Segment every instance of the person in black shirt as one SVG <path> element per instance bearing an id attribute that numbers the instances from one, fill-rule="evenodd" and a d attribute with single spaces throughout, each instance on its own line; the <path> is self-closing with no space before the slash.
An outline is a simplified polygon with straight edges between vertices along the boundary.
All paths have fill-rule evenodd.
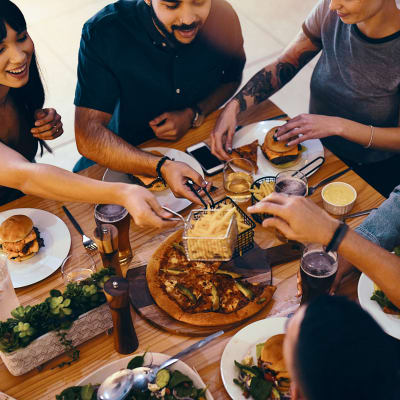
<path id="1" fill-rule="evenodd" d="M 232 96 L 240 84 L 245 60 L 242 35 L 239 20 L 233 8 L 224 0 L 184 0 L 176 1 L 154 0 L 118 1 L 104 8 L 84 25 L 79 53 L 78 80 L 75 99 L 76 110 L 75 123 L 78 150 L 86 157 L 98 163 L 119 171 L 155 176 L 159 158 L 134 147 L 154 137 L 165 140 L 177 140 L 191 128 L 200 126 L 205 115 L 215 110 Z M 161 173 L 175 194 L 196 201 L 193 195 L 184 184 L 189 177 L 200 185 L 204 184 L 200 176 L 185 164 L 168 161 L 163 164 Z"/>

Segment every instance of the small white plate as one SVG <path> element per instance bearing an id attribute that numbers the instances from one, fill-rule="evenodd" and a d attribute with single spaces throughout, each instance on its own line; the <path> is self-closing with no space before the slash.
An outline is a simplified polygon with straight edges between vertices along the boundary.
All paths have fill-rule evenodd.
<path id="1" fill-rule="evenodd" d="M 60 218 L 53 214 L 44 210 L 29 208 L 21 208 L 4 211 L 0 213 L 0 224 L 6 219 L 14 215 L 25 215 L 32 219 L 34 226 L 38 228 L 44 241 L 45 247 L 40 248 L 38 254 L 27 260 L 19 262 L 8 261 L 8 266 L 14 288 L 24 287 L 38 282 L 46 278 L 58 269 L 69 252 L 71 243 L 71 237 L 67 226 Z"/>
<path id="2" fill-rule="evenodd" d="M 0 392 L 0 400 L 16 400 L 13 397 L 9 396 L 6 394 L 2 392 Z"/>
<path id="3" fill-rule="evenodd" d="M 204 178 L 204 173 L 199 163 L 191 156 L 181 151 L 175 149 L 160 147 L 148 147 L 141 150 L 150 151 L 157 151 L 177 161 L 183 162 L 187 164 L 197 172 Z M 193 203 L 185 198 L 176 198 L 170 189 L 167 189 L 161 192 L 151 192 L 154 194 L 161 205 L 169 208 L 176 212 L 181 211 Z M 103 181 L 112 182 L 120 182 L 132 184 L 132 182 L 126 173 L 119 172 L 108 169 L 104 172 Z"/>
<path id="4" fill-rule="evenodd" d="M 385 331 L 386 333 L 395 338 L 400 339 L 400 316 L 393 315 L 384 313 L 383 311 L 377 302 L 370 299 L 374 291 L 374 283 L 368 276 L 363 273 L 360 277 L 358 284 L 358 297 L 360 304 L 364 310 L 366 310 L 376 321 Z"/>
<path id="5" fill-rule="evenodd" d="M 277 168 L 265 158 L 259 146 L 257 156 L 258 171 L 254 178 L 256 179 L 267 176 L 275 176 L 280 172 L 292 169 L 298 170 L 315 159 L 320 156 L 324 157 L 324 150 L 321 141 L 318 139 L 314 139 L 303 142 L 302 144 L 305 148 L 301 155 L 300 161 L 295 165 L 289 168 Z M 258 140 L 260 147 L 263 143 L 267 132 L 274 127 L 284 125 L 287 121 L 277 120 L 270 121 L 264 121 L 248 125 L 236 132 L 233 139 L 233 149 L 250 143 L 257 139 Z M 308 167 L 307 169 L 301 172 L 307 174 Z M 312 165 L 309 170 L 316 166 Z"/>
<path id="6" fill-rule="evenodd" d="M 224 386 L 230 396 L 234 400 L 242 400 L 246 399 L 243 395 L 241 389 L 232 381 L 239 376 L 238 368 L 233 364 L 235 360 L 241 363 L 244 358 L 248 355 L 252 355 L 254 363 L 257 363 L 256 350 L 256 345 L 264 342 L 271 337 L 275 335 L 285 333 L 285 325 L 287 318 L 275 318 L 273 317 L 257 321 L 245 327 L 235 334 L 227 344 L 222 355 L 220 366 L 220 370 Z"/>
<path id="7" fill-rule="evenodd" d="M 83 386 L 89 384 L 95 385 L 100 384 L 110 375 L 122 369 L 126 368 L 129 362 L 135 355 L 134 355 L 120 359 L 98 369 L 77 383 L 77 386 Z M 200 376 L 195 371 L 182 361 L 178 361 L 170 367 L 168 367 L 171 371 L 178 370 L 192 380 L 195 387 L 199 389 L 207 387 L 206 386 Z M 145 365 L 149 365 L 151 363 L 154 365 L 160 365 L 165 361 L 171 357 L 160 353 L 147 353 L 145 357 Z M 214 400 L 208 389 L 206 393 L 206 400 Z M 141 353 L 136 355 L 143 355 Z"/>

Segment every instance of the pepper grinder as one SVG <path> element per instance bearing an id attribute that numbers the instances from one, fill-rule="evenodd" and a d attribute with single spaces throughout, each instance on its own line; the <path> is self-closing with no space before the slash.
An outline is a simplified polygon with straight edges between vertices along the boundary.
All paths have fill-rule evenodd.
<path id="1" fill-rule="evenodd" d="M 100 224 L 94 231 L 94 238 L 100 254 L 104 268 L 113 267 L 115 272 L 118 276 L 123 277 L 123 276 L 119 260 L 118 237 L 118 229 L 114 225 L 108 224 Z"/>
<path id="2" fill-rule="evenodd" d="M 110 308 L 112 316 L 114 329 L 114 346 L 116 351 L 121 354 L 131 354 L 138 348 L 139 344 L 137 336 L 132 322 L 128 294 L 129 284 L 127 280 L 121 277 L 113 276 L 104 284 L 104 292 Z"/>

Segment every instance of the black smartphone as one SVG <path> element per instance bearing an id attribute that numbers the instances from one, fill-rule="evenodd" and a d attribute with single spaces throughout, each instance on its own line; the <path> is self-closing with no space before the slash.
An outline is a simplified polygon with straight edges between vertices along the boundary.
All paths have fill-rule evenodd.
<path id="1" fill-rule="evenodd" d="M 298 242 L 290 241 L 287 243 L 272 247 L 265 250 L 266 256 L 268 262 L 271 267 L 277 265 L 289 262 L 295 260 L 300 259 L 302 255 L 304 249 L 304 245 Z"/>
<path id="2" fill-rule="evenodd" d="M 206 175 L 212 175 L 216 174 L 221 171 L 224 167 L 224 163 L 211 153 L 211 151 L 207 144 L 203 142 L 201 142 L 187 148 L 186 152 L 195 158 L 199 163 L 204 171 Z"/>

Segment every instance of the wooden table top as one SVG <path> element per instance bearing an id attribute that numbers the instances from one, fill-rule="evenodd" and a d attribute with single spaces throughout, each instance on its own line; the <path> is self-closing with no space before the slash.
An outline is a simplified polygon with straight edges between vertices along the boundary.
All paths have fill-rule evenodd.
<path id="1" fill-rule="evenodd" d="M 61 356 L 45 364 L 40 371 L 36 369 L 20 377 L 14 377 L 9 373 L 4 364 L 0 362 L 0 390 L 19 400 L 54 399 L 64 388 L 71 386 L 90 373 L 114 360 L 126 357 L 115 352 L 112 337 L 102 334 L 97 337 L 79 346 L 81 360 L 61 369 L 55 367 L 67 357 Z M 49 200 L 44 200 L 34 196 L 24 197 L 0 207 L 0 211 L 24 207 L 36 208 L 46 210 L 60 217 L 69 228 L 72 240 L 71 252 L 75 254 L 85 252 L 80 236 L 62 211 L 61 206 L 66 205 L 79 222 L 86 233 L 92 233 L 95 226 L 93 215 L 93 205 L 78 203 L 65 203 Z M 226 333 L 203 349 L 194 353 L 183 360 L 190 366 L 194 366 L 208 386 L 215 399 L 230 399 L 223 385 L 219 370 L 220 359 L 225 346 L 232 336 L 245 325 L 260 319 L 262 315 L 257 315 L 240 327 Z M 299 264 L 298 260 L 273 268 L 274 284 L 278 287 L 273 300 L 263 313 L 269 316 L 282 316 L 294 311 L 298 306 L 299 300 L 296 296 L 296 274 Z M 139 351 L 149 350 L 171 355 L 200 339 L 174 335 L 159 330 L 135 314 L 134 324 L 139 340 Z M 131 224 L 130 237 L 135 256 L 131 266 L 143 264 L 147 261 L 158 244 L 168 233 L 153 229 L 140 229 Z M 357 190 L 358 197 L 352 213 L 379 206 L 385 199 L 357 175 L 351 171 L 339 179 L 350 184 Z M 51 289 L 64 287 L 59 269 L 46 279 L 26 288 L 17 289 L 17 294 L 22 305 L 35 304 L 45 299 Z M 145 146 L 163 146 L 171 147 L 184 151 L 188 146 L 208 138 L 219 112 L 217 111 L 209 116 L 201 127 L 186 134 L 182 139 L 174 143 L 156 140 L 147 141 Z M 250 123 L 262 120 L 282 117 L 283 112 L 271 102 L 266 102 L 263 107 L 255 108 L 245 115 L 239 123 Z M 313 185 L 336 172 L 346 168 L 345 164 L 325 149 L 326 163 L 309 180 L 309 184 Z M 271 233 L 257 225 L 255 239 L 263 249 L 279 243 Z M 356 300 L 357 277 L 346 280 L 339 292 Z M 82 172 L 82 175 L 100 179 L 106 169 L 96 165 Z M 217 199 L 224 197 L 222 174 L 212 177 L 213 184 L 220 189 L 212 195 Z M 319 189 L 310 197 L 318 204 L 323 207 Z M 363 216 L 348 221 L 350 226 L 355 227 L 362 221 Z"/>

